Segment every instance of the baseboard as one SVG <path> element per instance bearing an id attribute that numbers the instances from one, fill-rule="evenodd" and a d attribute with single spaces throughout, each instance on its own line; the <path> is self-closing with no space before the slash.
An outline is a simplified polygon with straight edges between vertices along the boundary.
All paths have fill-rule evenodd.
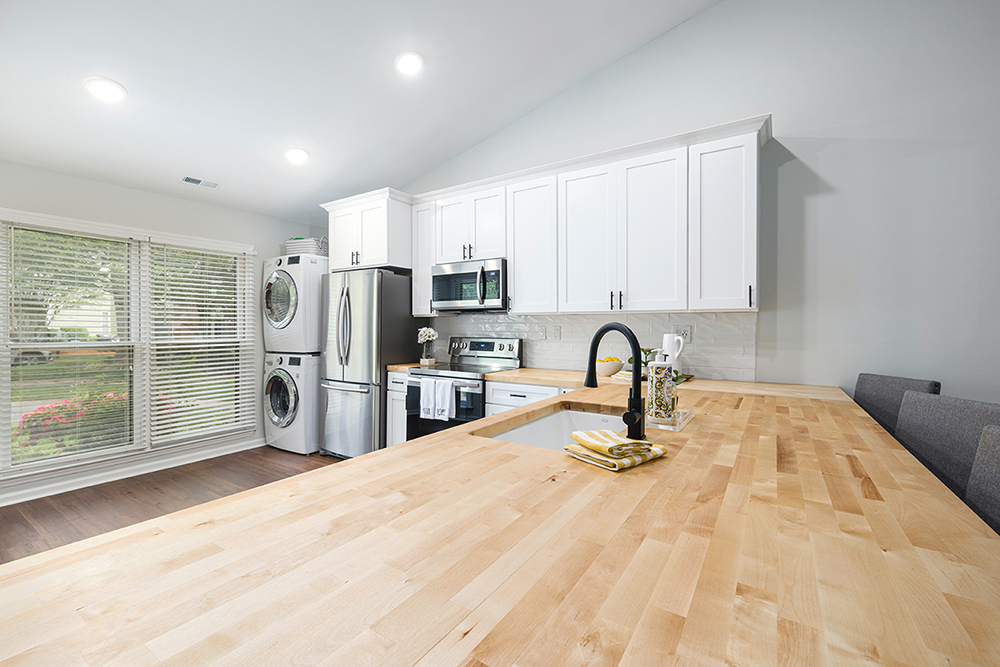
<path id="1" fill-rule="evenodd" d="M 61 470 L 47 471 L 0 481 L 0 507 L 165 469 L 266 445 L 264 439 L 251 433 L 246 435 L 219 439 L 162 450 L 134 453 L 111 459 L 90 462 Z"/>

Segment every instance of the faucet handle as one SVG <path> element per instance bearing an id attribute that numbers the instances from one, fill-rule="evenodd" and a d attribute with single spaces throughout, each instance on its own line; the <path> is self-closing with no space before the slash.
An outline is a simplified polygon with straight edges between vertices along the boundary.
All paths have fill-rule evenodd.
<path id="1" fill-rule="evenodd" d="M 639 411 L 633 410 L 629 410 L 623 414 L 622 418 L 624 423 L 628 426 L 633 426 L 639 423 L 642 419 L 642 415 Z"/>

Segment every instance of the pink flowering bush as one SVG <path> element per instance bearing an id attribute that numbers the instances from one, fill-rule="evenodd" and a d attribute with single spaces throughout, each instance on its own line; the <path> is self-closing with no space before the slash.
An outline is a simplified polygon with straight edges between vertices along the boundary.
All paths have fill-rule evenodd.
<path id="1" fill-rule="evenodd" d="M 24 415 L 12 435 L 12 443 L 15 449 L 14 458 L 19 458 L 17 448 L 25 449 L 21 454 L 29 458 L 56 455 L 68 449 L 90 448 L 121 441 L 122 432 L 131 428 L 127 393 L 109 393 L 68 399 L 39 407 Z M 31 455 L 36 449 L 40 454 Z"/>

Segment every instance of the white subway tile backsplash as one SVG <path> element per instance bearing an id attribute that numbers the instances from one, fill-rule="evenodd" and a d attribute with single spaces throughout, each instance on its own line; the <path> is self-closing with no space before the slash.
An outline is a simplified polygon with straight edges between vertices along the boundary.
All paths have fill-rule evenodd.
<path id="1" fill-rule="evenodd" d="M 714 342 L 721 344 L 730 344 L 751 345 L 755 345 L 755 334 L 741 333 L 743 334 L 723 333 L 714 334 Z"/>
<path id="2" fill-rule="evenodd" d="M 663 333 L 672 333 L 674 324 L 688 324 L 692 326 L 692 338 L 681 359 L 683 370 L 698 377 L 714 379 L 754 380 L 755 371 L 756 333 L 756 313 L 609 313 L 586 315 L 539 315 L 471 314 L 436 318 L 431 325 L 438 330 L 440 337 L 433 348 L 437 359 L 448 359 L 447 344 L 451 336 L 481 336 L 520 338 L 524 341 L 523 358 L 526 367 L 584 370 L 592 336 L 601 325 L 611 321 L 622 321 L 635 332 L 641 346 L 647 348 L 660 347 Z M 625 361 L 631 354 L 625 338 L 612 332 L 603 339 L 598 352 L 599 356 L 615 356 Z M 561 339 L 551 339 L 553 326 L 561 326 Z"/>

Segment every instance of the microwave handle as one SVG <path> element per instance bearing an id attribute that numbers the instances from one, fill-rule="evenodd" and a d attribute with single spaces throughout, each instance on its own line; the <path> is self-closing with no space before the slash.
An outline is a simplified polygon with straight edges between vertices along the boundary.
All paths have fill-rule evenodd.
<path id="1" fill-rule="evenodd" d="M 476 286 L 477 290 L 477 297 L 479 305 L 484 305 L 485 299 L 485 288 L 484 284 L 485 278 L 485 268 L 481 264 L 478 270 Z"/>

